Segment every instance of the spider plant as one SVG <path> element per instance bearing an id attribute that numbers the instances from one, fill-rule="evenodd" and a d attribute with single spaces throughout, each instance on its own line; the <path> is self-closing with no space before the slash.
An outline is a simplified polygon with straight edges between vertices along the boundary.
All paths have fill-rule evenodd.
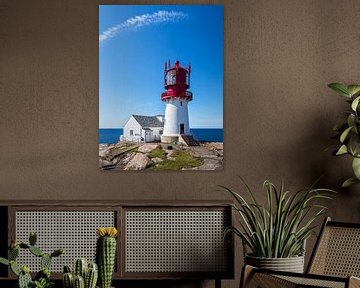
<path id="1" fill-rule="evenodd" d="M 251 256 L 270 258 L 286 258 L 301 255 L 305 241 L 314 233 L 316 219 L 324 213 L 326 207 L 318 204 L 318 200 L 327 199 L 332 199 L 331 195 L 334 191 L 327 189 L 323 189 L 305 188 L 294 193 L 285 190 L 283 183 L 279 189 L 275 185 L 266 179 L 263 186 L 267 194 L 267 205 L 264 206 L 258 203 L 248 185 L 242 180 L 247 192 L 251 198 L 250 202 L 246 201 L 241 195 L 224 186 L 219 186 L 223 189 L 227 191 L 235 198 L 236 202 L 232 207 L 240 214 L 240 227 L 227 227 L 225 234 L 232 232 L 243 240 L 243 243 L 249 247 L 252 252 Z"/>

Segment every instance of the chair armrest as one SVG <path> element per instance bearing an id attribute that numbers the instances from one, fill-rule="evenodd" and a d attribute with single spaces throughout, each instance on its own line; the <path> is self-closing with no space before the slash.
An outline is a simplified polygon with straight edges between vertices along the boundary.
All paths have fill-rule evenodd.
<path id="1" fill-rule="evenodd" d="M 352 276 L 350 276 L 349 279 L 349 286 L 347 287 L 352 288 L 360 288 L 360 278 Z"/>
<path id="2" fill-rule="evenodd" d="M 245 265 L 243 268 L 242 273 L 240 287 L 243 288 L 272 288 L 276 287 L 289 288 L 295 288 L 296 284 L 284 279 L 280 278 L 268 273 L 264 273 L 259 269 L 249 265 Z"/>
<path id="3" fill-rule="evenodd" d="M 261 269 L 246 265 L 243 269 L 240 288 L 258 288 L 256 287 L 264 288 L 281 287 L 286 288 L 305 287 L 342 288 L 348 287 L 351 288 L 360 288 L 360 279 L 355 277 L 337 277 L 321 275 L 284 272 Z"/>

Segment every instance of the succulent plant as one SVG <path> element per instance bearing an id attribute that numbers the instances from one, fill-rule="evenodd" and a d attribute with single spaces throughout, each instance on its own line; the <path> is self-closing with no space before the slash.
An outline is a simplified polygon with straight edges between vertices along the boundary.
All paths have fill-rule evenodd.
<path id="1" fill-rule="evenodd" d="M 19 288 L 47 288 L 53 286 L 53 282 L 50 281 L 50 272 L 49 270 L 53 257 L 57 257 L 64 253 L 64 249 L 58 249 L 51 253 L 52 254 L 44 253 L 37 245 L 36 247 L 37 237 L 36 233 L 30 233 L 29 240 L 29 244 L 23 242 L 17 243 L 13 241 L 10 246 L 8 253 L 8 259 L 0 257 L 0 263 L 9 266 L 12 271 L 18 278 L 18 284 Z M 41 263 L 40 261 L 41 270 L 36 274 L 34 282 L 30 274 L 30 270 L 28 266 L 19 266 L 16 262 L 20 249 L 28 250 L 29 252 L 38 257 L 41 257 Z"/>
<path id="2" fill-rule="evenodd" d="M 86 258 L 78 258 L 74 264 L 74 273 L 72 273 L 70 267 L 64 265 L 63 282 L 63 288 L 95 288 L 97 283 L 98 275 L 98 268 L 96 264 L 91 262 L 89 264 Z"/>
<path id="3" fill-rule="evenodd" d="M 99 270 L 99 283 L 101 288 L 110 288 L 111 286 L 112 276 L 114 269 L 116 254 L 116 245 L 117 247 L 116 237 L 118 233 L 116 227 L 102 227 L 97 229 L 97 234 L 99 238 L 97 240 L 96 255 L 96 259 Z"/>

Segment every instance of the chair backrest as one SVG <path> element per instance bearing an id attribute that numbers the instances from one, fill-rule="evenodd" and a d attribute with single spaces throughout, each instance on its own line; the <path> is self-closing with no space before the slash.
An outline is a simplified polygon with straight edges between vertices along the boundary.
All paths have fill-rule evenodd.
<path id="1" fill-rule="evenodd" d="M 353 276 L 360 277 L 360 224 L 351 223 L 335 222 L 328 218 L 326 218 L 322 228 L 312 256 L 307 269 L 307 273 L 322 275 L 337 276 Z"/>

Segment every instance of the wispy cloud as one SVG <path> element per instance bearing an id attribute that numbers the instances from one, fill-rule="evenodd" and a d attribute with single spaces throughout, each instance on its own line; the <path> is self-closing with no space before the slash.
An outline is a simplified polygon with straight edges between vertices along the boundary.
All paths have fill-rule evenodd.
<path id="1" fill-rule="evenodd" d="M 188 15 L 182 12 L 174 11 L 167 11 L 162 10 L 149 14 L 145 14 L 134 16 L 119 24 L 111 27 L 106 30 L 99 35 L 99 43 L 104 42 L 116 36 L 120 32 L 125 30 L 136 29 L 141 27 L 159 23 L 174 22 L 184 19 L 188 17 Z"/>

